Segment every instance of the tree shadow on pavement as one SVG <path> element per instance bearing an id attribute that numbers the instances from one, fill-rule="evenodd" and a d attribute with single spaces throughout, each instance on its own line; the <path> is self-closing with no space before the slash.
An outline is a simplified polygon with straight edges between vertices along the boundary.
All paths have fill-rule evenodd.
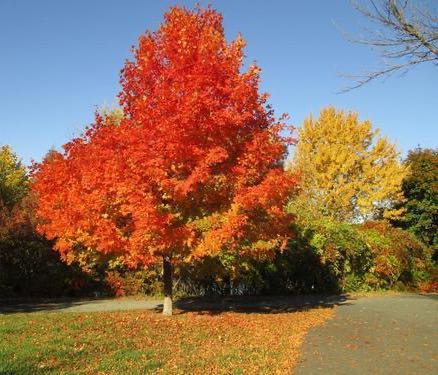
<path id="1" fill-rule="evenodd" d="M 100 303 L 102 299 L 39 299 L 37 300 L 12 300 L 0 301 L 0 314 L 20 313 L 37 312 L 45 312 L 61 310 L 65 310 L 74 307 L 85 305 Z"/>
<path id="2" fill-rule="evenodd" d="M 317 308 L 332 308 L 339 305 L 348 305 L 353 298 L 345 294 L 338 295 L 309 295 L 287 296 L 237 296 L 221 298 L 212 298 L 202 297 L 184 298 L 177 300 L 174 304 L 177 314 L 182 314 L 190 312 L 196 312 L 202 314 L 216 315 L 227 312 L 252 313 L 268 313 L 270 314 L 300 311 Z M 161 311 L 158 307 L 155 311 Z"/>
<path id="3" fill-rule="evenodd" d="M 252 313 L 281 313 L 299 311 L 324 307 L 334 307 L 338 305 L 349 305 L 354 299 L 345 294 L 338 295 L 306 295 L 284 296 L 243 296 L 221 297 L 194 297 L 177 299 L 174 303 L 175 314 L 182 314 L 190 312 L 196 312 L 202 314 L 216 315 L 227 312 Z M 161 314 L 163 306 L 160 300 L 152 299 L 148 300 L 94 298 L 92 299 L 46 299 L 32 300 L 0 301 L 0 314 L 43 312 L 80 312 L 115 311 L 144 310 L 151 310 Z"/>
<path id="4" fill-rule="evenodd" d="M 159 300 L 152 298 L 89 298 L 87 299 L 60 299 L 32 300 L 0 301 L 0 314 L 43 312 L 74 312 L 79 313 L 102 312 L 119 311 L 142 310 L 153 310 L 160 307 Z"/>

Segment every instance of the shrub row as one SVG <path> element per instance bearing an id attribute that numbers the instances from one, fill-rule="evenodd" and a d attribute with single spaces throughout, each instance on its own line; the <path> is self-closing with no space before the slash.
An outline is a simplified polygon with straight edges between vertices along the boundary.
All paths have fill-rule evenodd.
<path id="1" fill-rule="evenodd" d="M 339 223 L 326 219 L 315 221 L 304 227 L 294 227 L 295 236 L 285 251 L 276 253 L 272 259 L 260 260 L 249 259 L 243 260 L 229 254 L 216 257 L 208 257 L 191 264 L 180 264 L 175 268 L 176 290 L 179 295 L 219 295 L 260 294 L 319 293 L 349 291 L 367 291 L 385 289 L 427 288 L 433 271 L 430 250 L 410 233 L 394 227 L 385 222 L 370 222 L 360 225 Z M 146 271 L 130 271 L 120 266 L 116 271 L 107 272 L 107 281 L 116 295 L 143 292 L 151 294 L 160 294 L 161 288 L 159 268 Z"/>
<path id="2" fill-rule="evenodd" d="M 432 272 L 431 251 L 410 233 L 391 226 L 385 222 L 370 222 L 360 225 L 340 223 L 326 219 L 314 221 L 303 226 L 296 226 L 292 229 L 295 235 L 284 252 L 277 252 L 273 258 L 263 260 L 243 259 L 231 254 L 205 258 L 189 264 L 181 263 L 175 266 L 175 290 L 177 295 L 236 295 L 310 293 L 321 293 L 345 291 L 364 291 L 395 288 L 399 289 L 412 288 L 430 289 Z M 138 294 L 159 295 L 162 289 L 160 266 L 144 270 L 129 270 L 114 258 L 95 256 L 78 257 L 79 261 L 69 265 L 63 263 L 48 241 L 38 237 L 26 238 L 16 238 L 9 236 L 0 241 L 0 297 L 50 297 L 106 294 L 118 296 Z"/>

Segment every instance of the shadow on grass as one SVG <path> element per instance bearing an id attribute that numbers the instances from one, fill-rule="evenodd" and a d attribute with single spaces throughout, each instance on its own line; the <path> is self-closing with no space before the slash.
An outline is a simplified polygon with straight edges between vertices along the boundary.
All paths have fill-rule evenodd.
<path id="1" fill-rule="evenodd" d="M 44 369 L 38 368 L 38 363 L 25 363 L 9 362 L 7 363 L 0 363 L 0 375 L 30 375 L 47 374 L 47 370 L 53 371 L 57 369 L 57 367 L 52 367 L 49 369 Z"/>

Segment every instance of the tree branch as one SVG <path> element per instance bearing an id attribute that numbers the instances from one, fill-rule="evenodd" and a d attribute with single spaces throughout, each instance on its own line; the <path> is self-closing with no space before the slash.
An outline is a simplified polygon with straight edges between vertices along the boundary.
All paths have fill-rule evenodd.
<path id="1" fill-rule="evenodd" d="M 428 62 L 438 64 L 438 28 L 437 24 L 438 16 L 432 14 L 432 10 L 426 10 L 415 7 L 407 0 L 368 0 L 370 6 L 366 7 L 355 0 L 351 0 L 355 9 L 379 27 L 377 30 L 366 30 L 368 38 L 356 38 L 346 37 L 350 42 L 368 45 L 377 49 L 383 61 L 382 67 L 378 70 L 357 76 L 352 75 L 344 76 L 355 80 L 356 84 L 343 89 L 338 93 L 344 93 L 362 86 L 367 83 L 378 78 L 391 75 L 397 71 L 403 70 L 407 71 L 417 65 Z M 389 63 L 385 60 L 395 60 L 395 64 Z"/>

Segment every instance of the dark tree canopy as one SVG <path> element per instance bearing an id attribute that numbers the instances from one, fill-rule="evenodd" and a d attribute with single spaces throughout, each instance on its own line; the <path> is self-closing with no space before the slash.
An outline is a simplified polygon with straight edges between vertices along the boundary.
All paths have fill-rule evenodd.
<path id="1" fill-rule="evenodd" d="M 407 200 L 405 204 L 406 214 L 403 226 L 411 231 L 425 243 L 438 250 L 438 153 L 438 149 L 424 149 L 418 148 L 409 152 L 406 162 L 410 167 L 412 173 L 403 181 L 403 188 L 404 194 Z"/>

